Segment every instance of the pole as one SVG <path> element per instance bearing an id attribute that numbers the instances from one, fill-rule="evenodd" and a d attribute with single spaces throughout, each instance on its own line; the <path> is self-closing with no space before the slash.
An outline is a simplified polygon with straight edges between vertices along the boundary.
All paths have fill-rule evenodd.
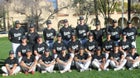
<path id="1" fill-rule="evenodd" d="M 132 19 L 131 18 L 131 0 L 128 0 L 128 20 Z"/>
<path id="2" fill-rule="evenodd" d="M 122 28 L 124 28 L 124 0 L 122 0 Z"/>

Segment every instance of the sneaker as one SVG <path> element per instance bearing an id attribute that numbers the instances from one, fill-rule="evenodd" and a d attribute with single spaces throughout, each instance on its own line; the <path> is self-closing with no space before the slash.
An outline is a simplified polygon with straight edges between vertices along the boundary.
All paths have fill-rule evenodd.
<path id="1" fill-rule="evenodd" d="M 129 69 L 129 70 L 133 70 L 133 67 L 132 67 L 130 68 Z"/>
<path id="2" fill-rule="evenodd" d="M 123 67 L 122 70 L 125 70 L 125 67 Z"/>
<path id="3" fill-rule="evenodd" d="M 68 70 L 68 72 L 72 72 L 72 70 Z"/>
<path id="4" fill-rule="evenodd" d="M 106 67 L 105 71 L 109 71 L 108 67 L 107 69 Z"/>
<path id="5" fill-rule="evenodd" d="M 80 72 L 83 72 L 84 70 L 85 69 L 80 69 Z"/>
<path id="6" fill-rule="evenodd" d="M 99 71 L 101 71 L 100 67 L 98 70 Z"/>
<path id="7" fill-rule="evenodd" d="M 56 71 L 52 71 L 54 70 L 50 71 L 47 72 L 51 73 L 56 73 Z"/>
<path id="8" fill-rule="evenodd" d="M 114 68 L 114 71 L 118 71 L 119 69 L 118 68 Z"/>
<path id="9" fill-rule="evenodd" d="M 2 76 L 8 76 L 8 74 L 3 73 Z"/>
<path id="10" fill-rule="evenodd" d="M 59 72 L 62 74 L 66 72 L 63 70 Z"/>
<path id="11" fill-rule="evenodd" d="M 45 71 L 41 71 L 42 74 L 47 72 Z"/>

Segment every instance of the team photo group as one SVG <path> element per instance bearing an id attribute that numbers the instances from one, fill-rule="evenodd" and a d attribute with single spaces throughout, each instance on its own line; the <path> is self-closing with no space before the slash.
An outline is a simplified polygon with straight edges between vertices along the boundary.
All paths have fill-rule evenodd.
<path id="1" fill-rule="evenodd" d="M 63 26 L 57 32 L 54 27 L 53 29 L 52 23 L 54 23 L 50 20 L 46 20 L 46 28 L 44 28 L 43 33 L 44 34 L 38 34 L 37 30 L 36 32 L 35 24 L 30 24 L 28 28 L 29 31 L 27 32 L 21 27 L 20 22 L 19 20 L 15 21 L 15 25 L 9 30 L 8 34 L 8 38 L 11 43 L 12 47 L 10 51 L 9 52 L 9 56 L 5 61 L 4 66 L 0 67 L 3 72 L 2 76 L 6 76 L 15 75 L 20 72 L 21 72 L 27 75 L 28 74 L 35 74 L 36 71 L 39 71 L 41 73 L 54 73 L 57 71 L 61 73 L 70 72 L 72 72 L 72 70 L 76 70 L 79 72 L 89 71 L 93 70 L 102 71 L 107 71 L 111 70 L 116 71 L 128 69 L 126 70 L 132 70 L 135 68 L 140 68 L 139 63 L 140 65 L 140 57 L 136 49 L 136 44 L 137 30 L 131 23 L 131 21 L 127 21 L 127 26 L 123 29 L 119 26 L 118 25 L 117 20 L 114 19 L 111 26 L 108 26 L 102 30 L 100 22 L 97 21 L 95 26 L 97 27 L 93 30 L 91 30 L 87 24 L 83 21 L 85 20 L 83 16 L 80 16 L 76 27 L 74 28 L 73 28 L 69 25 L 69 21 L 66 19 L 63 20 Z"/>

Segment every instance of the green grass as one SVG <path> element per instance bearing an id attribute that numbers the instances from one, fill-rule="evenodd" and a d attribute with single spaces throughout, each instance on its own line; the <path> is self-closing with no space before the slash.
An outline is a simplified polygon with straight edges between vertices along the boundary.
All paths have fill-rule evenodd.
<path id="1" fill-rule="evenodd" d="M 7 78 L 140 78 L 140 69 L 135 69 L 131 71 L 127 70 L 115 71 L 112 70 L 108 71 L 103 71 L 99 72 L 95 70 L 82 72 L 78 72 L 75 70 L 74 70 L 70 73 L 67 72 L 67 73 L 62 74 L 58 73 L 58 70 L 57 73 L 49 73 L 41 74 L 38 72 L 37 72 L 33 75 L 24 75 L 23 73 L 19 74 L 18 74 L 15 76 L 4 77 Z M 7 38 L 0 38 L 0 68 L 3 64 L 4 58 L 5 60 L 8 56 L 9 50 L 11 49 L 11 45 Z M 137 40 L 137 49 L 140 54 L 140 46 L 139 48 L 140 44 L 139 45 L 140 41 L 140 37 L 138 37 Z M 1 74 L 0 77 L 1 78 L 2 78 Z M 2 73 L 1 71 L 0 74 Z"/>

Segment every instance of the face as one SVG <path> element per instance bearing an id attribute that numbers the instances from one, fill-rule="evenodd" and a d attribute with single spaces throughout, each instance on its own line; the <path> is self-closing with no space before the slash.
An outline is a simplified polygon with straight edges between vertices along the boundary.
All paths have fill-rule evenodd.
<path id="1" fill-rule="evenodd" d="M 79 53 L 80 52 L 81 55 L 84 51 L 83 49 L 80 49 Z"/>
<path id="2" fill-rule="evenodd" d="M 131 48 L 131 53 L 135 53 L 135 48 L 133 48 L 132 50 Z"/>
<path id="3" fill-rule="evenodd" d="M 84 23 L 84 20 L 80 20 L 80 24 Z"/>
<path id="4" fill-rule="evenodd" d="M 117 27 L 117 23 L 113 23 L 113 26 L 116 27 Z"/>
<path id="5" fill-rule="evenodd" d="M 66 50 L 62 50 L 62 54 L 65 54 L 66 52 Z"/>
<path id="6" fill-rule="evenodd" d="M 32 54 L 32 52 L 26 52 L 27 57 L 28 56 L 31 56 Z"/>
<path id="7" fill-rule="evenodd" d="M 90 41 L 91 40 L 93 39 L 93 36 L 90 36 L 88 37 Z"/>
<path id="8" fill-rule="evenodd" d="M 16 28 L 20 28 L 22 26 L 20 24 L 16 24 Z"/>
<path id="9" fill-rule="evenodd" d="M 10 58 L 14 58 L 14 54 L 9 54 Z"/>
<path id="10" fill-rule="evenodd" d="M 49 56 L 50 52 L 45 52 L 45 55 L 48 56 Z"/>
<path id="11" fill-rule="evenodd" d="M 52 24 L 47 24 L 48 27 L 51 27 Z"/>
<path id="12" fill-rule="evenodd" d="M 101 53 L 101 50 L 98 50 L 96 51 L 98 55 L 99 54 Z"/>
<path id="13" fill-rule="evenodd" d="M 33 26 L 32 28 L 31 26 L 30 31 L 34 31 L 35 30 Z"/>
<path id="14" fill-rule="evenodd" d="M 27 39 L 22 39 L 22 42 L 25 43 L 27 42 Z"/>
<path id="15" fill-rule="evenodd" d="M 111 35 L 107 35 L 107 39 L 110 39 L 111 37 Z"/>
<path id="16" fill-rule="evenodd" d="M 95 27 L 97 28 L 95 29 L 100 29 L 100 25 L 99 25 Z"/>
<path id="17" fill-rule="evenodd" d="M 42 42 L 42 38 L 38 38 L 37 40 L 38 44 L 40 42 Z"/>
<path id="18" fill-rule="evenodd" d="M 60 41 L 62 40 L 62 37 L 57 37 L 57 40 Z"/>
<path id="19" fill-rule="evenodd" d="M 73 41 L 75 38 L 76 40 L 76 36 L 72 36 Z"/>
<path id="20" fill-rule="evenodd" d="M 132 26 L 132 24 L 128 24 L 128 27 L 131 28 Z"/>
<path id="21" fill-rule="evenodd" d="M 126 35 L 123 35 L 123 39 L 126 39 Z"/>
<path id="22" fill-rule="evenodd" d="M 117 45 L 115 48 L 114 46 L 114 50 L 116 53 L 119 49 L 119 47 Z"/>
<path id="23" fill-rule="evenodd" d="M 68 22 L 66 22 L 65 21 L 64 26 L 68 26 Z"/>

